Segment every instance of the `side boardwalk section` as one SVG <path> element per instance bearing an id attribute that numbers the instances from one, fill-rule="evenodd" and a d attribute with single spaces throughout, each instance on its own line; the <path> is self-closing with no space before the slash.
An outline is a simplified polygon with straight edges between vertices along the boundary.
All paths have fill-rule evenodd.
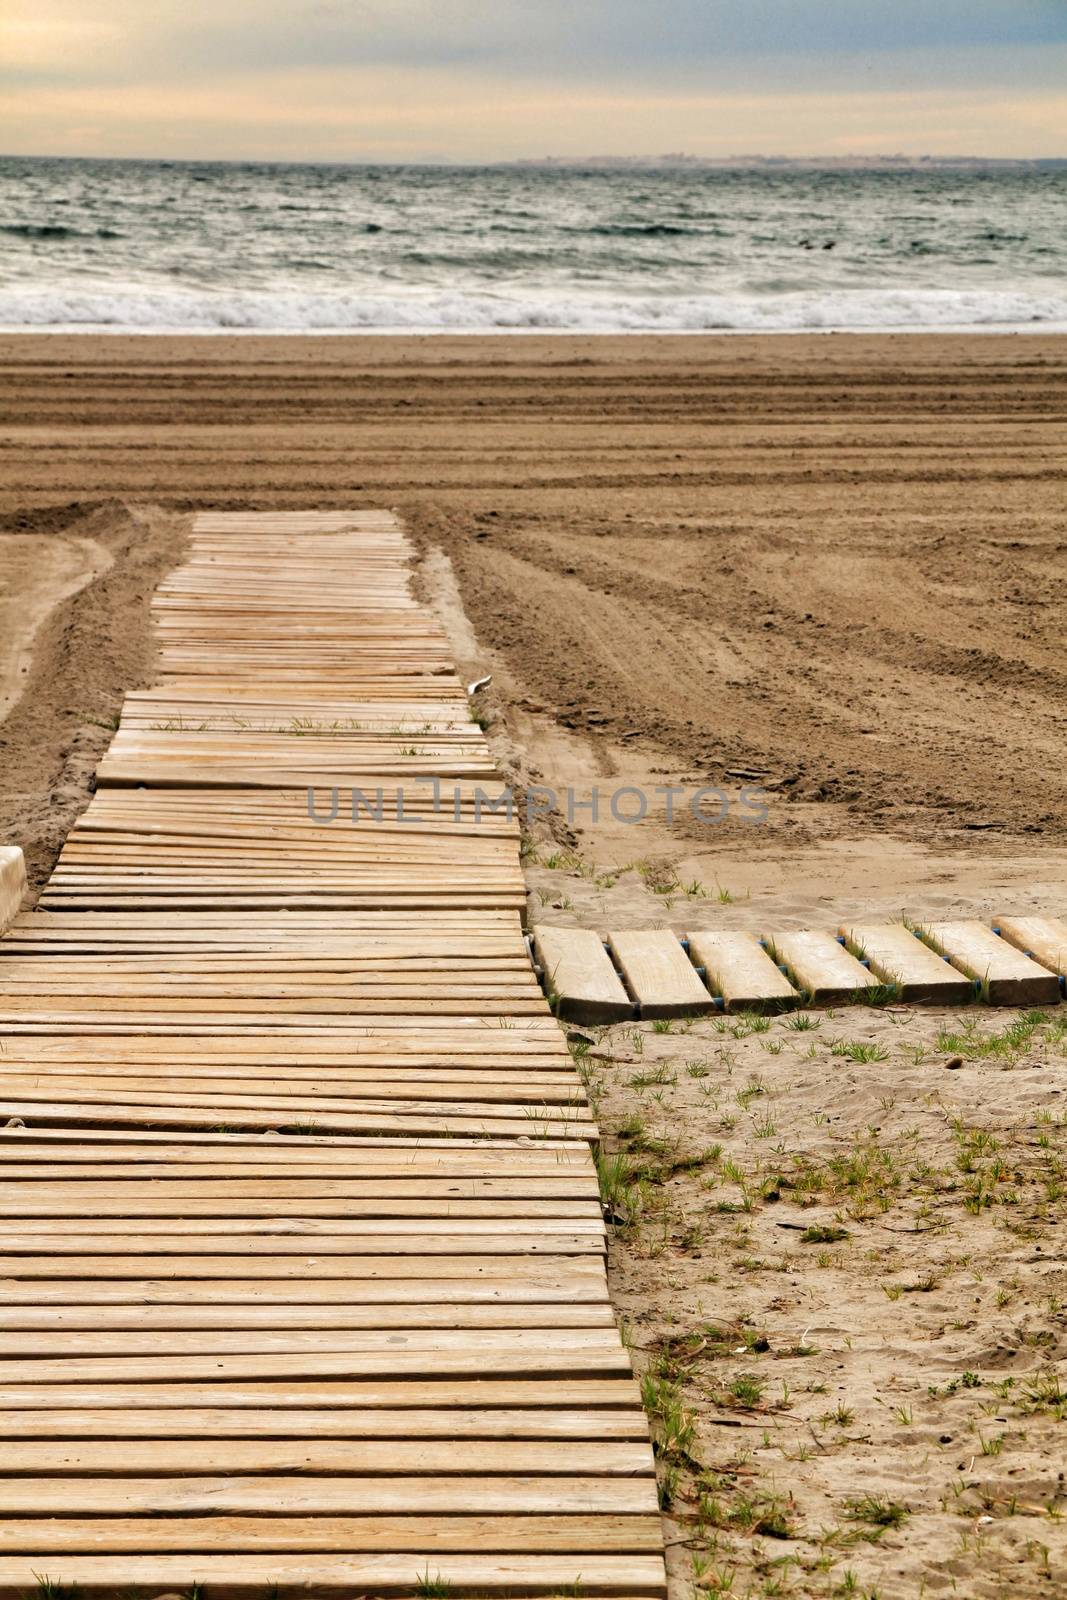
<path id="1" fill-rule="evenodd" d="M 90 808 L 73 830 L 38 909 L 15 919 L 0 950 L 0 1597 L 32 1593 L 42 1580 L 80 1595 L 466 1594 L 661 1596 L 664 1568 L 652 1457 L 638 1391 L 609 1306 L 589 1107 L 525 954 L 517 830 L 478 799 L 500 785 L 437 622 L 411 598 L 408 542 L 393 516 L 367 513 L 199 515 L 188 560 L 155 597 L 162 672 L 156 689 L 129 696 Z"/>

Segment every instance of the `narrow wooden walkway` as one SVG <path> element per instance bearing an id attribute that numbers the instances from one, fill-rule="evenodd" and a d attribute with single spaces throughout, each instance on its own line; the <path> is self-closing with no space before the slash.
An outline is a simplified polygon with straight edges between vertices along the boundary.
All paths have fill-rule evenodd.
<path id="1" fill-rule="evenodd" d="M 411 598 L 406 537 L 389 514 L 200 514 L 187 563 L 163 584 L 154 603 L 162 648 L 160 685 L 129 697 L 91 806 L 73 831 L 37 911 L 16 918 L 0 950 L 0 1252 L 0 1597 L 31 1594 L 43 1579 L 87 1595 L 594 1594 L 660 1596 L 664 1570 L 652 1458 L 636 1385 L 609 1307 L 589 1108 L 524 951 L 517 832 L 503 817 L 475 816 L 475 788 L 498 781 L 437 622 Z M 384 793 L 382 821 L 308 818 L 307 783 Z M 432 774 L 459 786 L 459 806 L 432 810 Z"/>

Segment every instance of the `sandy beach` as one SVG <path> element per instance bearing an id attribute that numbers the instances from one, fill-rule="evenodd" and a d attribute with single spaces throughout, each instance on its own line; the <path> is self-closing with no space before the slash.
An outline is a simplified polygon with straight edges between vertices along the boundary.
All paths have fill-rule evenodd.
<path id="1" fill-rule="evenodd" d="M 832 926 L 847 917 L 1064 911 L 1067 847 L 1063 762 L 1067 691 L 1056 607 L 1063 578 L 1067 337 L 937 336 L 526 338 L 142 338 L 61 336 L 0 339 L 3 470 L 0 486 L 0 709 L 0 840 L 23 842 L 40 885 L 88 791 L 126 689 L 153 679 L 147 599 L 182 554 L 193 507 L 395 507 L 421 547 L 417 586 L 445 618 L 463 672 L 493 679 L 477 700 L 500 766 L 517 787 L 536 781 L 586 801 L 593 789 L 720 786 L 732 802 L 753 784 L 765 793 L 767 820 L 705 826 L 655 800 L 641 826 L 557 815 L 536 826 L 527 857 L 530 918 L 604 928 Z M 1067 1283 L 1062 1256 L 1065 1025 L 1056 1016 L 895 1006 L 586 1030 L 569 1037 L 601 1125 L 613 1295 L 631 1342 L 657 1442 L 673 1595 L 950 1596 L 987 1600 L 1055 1593 L 1063 1571 L 1062 1377 Z"/>
<path id="2" fill-rule="evenodd" d="M 65 742 L 78 733 L 91 753 L 125 683 L 144 670 L 144 598 L 182 537 L 179 513 L 194 506 L 392 506 L 407 517 L 429 556 L 424 580 L 456 618 L 455 643 L 474 671 L 494 672 L 488 705 L 520 775 L 562 785 L 703 783 L 767 788 L 768 819 L 760 828 L 732 819 L 710 830 L 682 816 L 669 828 L 654 802 L 642 828 L 578 824 L 565 839 L 609 861 L 670 855 L 682 874 L 703 874 L 797 914 L 830 892 L 840 909 L 986 910 L 1004 893 L 1042 910 L 1065 884 L 1064 672 L 1053 608 L 1063 573 L 1064 415 L 1067 339 L 1048 336 L 173 338 L 14 335 L 1 340 L 3 461 L 0 497 L 9 605 L 25 628 L 84 575 L 91 585 L 62 605 L 62 639 L 39 641 L 36 697 L 61 674 Z M 41 752 L 42 728 L 23 712 L 8 718 L 0 809 L 5 826 L 22 823 L 27 753 L 62 785 L 63 752 Z M 95 698 L 84 691 L 105 660 L 114 663 Z"/>

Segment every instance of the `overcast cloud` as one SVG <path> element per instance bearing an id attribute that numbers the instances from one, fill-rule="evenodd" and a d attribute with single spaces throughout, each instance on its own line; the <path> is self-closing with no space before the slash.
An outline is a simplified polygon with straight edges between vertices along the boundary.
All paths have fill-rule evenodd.
<path id="1" fill-rule="evenodd" d="M 1061 0 L 649 0 L 5 0 L 0 39 L 0 146 L 10 152 L 335 159 L 489 160 L 541 154 L 648 153 L 684 149 L 700 154 L 881 152 L 1067 155 L 1067 2 Z"/>

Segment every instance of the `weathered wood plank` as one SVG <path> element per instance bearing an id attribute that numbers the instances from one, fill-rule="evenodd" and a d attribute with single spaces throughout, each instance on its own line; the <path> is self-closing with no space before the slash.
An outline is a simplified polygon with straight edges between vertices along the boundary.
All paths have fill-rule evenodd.
<path id="1" fill-rule="evenodd" d="M 876 985 L 877 980 L 832 934 L 818 930 L 795 930 L 768 935 L 768 943 L 773 953 L 787 968 L 798 984 L 816 1004 L 834 1004 L 862 998 L 863 991 Z"/>
<path id="2" fill-rule="evenodd" d="M 452 1593 L 554 1595 L 578 1589 L 590 1595 L 613 1595 L 622 1600 L 659 1600 L 667 1594 L 662 1555 L 593 1555 L 578 1552 L 561 1555 L 451 1554 L 435 1550 L 431 1532 L 420 1551 L 405 1555 L 280 1553 L 267 1555 L 181 1554 L 79 1555 L 63 1562 L 44 1553 L 0 1557 L 0 1597 L 4 1600 L 22 1600 L 57 1569 L 80 1596 L 109 1597 L 136 1587 L 147 1593 L 177 1592 L 195 1582 L 217 1600 L 260 1600 L 269 1590 L 310 1594 L 409 1596 L 428 1580 Z"/>
<path id="3" fill-rule="evenodd" d="M 537 1408 L 500 1407 L 494 1403 L 469 1406 L 408 1407 L 394 1410 L 358 1407 L 344 1402 L 317 1410 L 271 1403 L 266 1411 L 253 1401 L 223 1405 L 204 1403 L 152 1408 L 150 1399 L 141 1403 L 138 1391 L 122 1391 L 131 1402 L 94 1409 L 91 1404 L 78 1408 L 53 1407 L 0 1411 L 0 1438 L 24 1440 L 123 1440 L 286 1439 L 298 1441 L 345 1440 L 427 1441 L 552 1440 L 629 1441 L 642 1451 L 647 1449 L 647 1427 L 642 1413 L 633 1406 L 614 1409 L 549 1402 Z"/>
<path id="4" fill-rule="evenodd" d="M 1006 915 L 995 919 L 994 926 L 999 935 L 1025 954 L 1029 955 L 1042 966 L 1062 977 L 1067 976 L 1067 920 L 1055 917 Z"/>
<path id="5" fill-rule="evenodd" d="M 722 996 L 727 1010 L 764 1008 L 777 1009 L 798 1004 L 800 998 L 786 977 L 754 936 L 744 932 L 702 931 L 687 934 L 692 962 L 706 969 L 708 986 L 712 993 Z"/>
<path id="6" fill-rule="evenodd" d="M 17 914 L 27 886 L 25 862 L 22 850 L 18 846 L 0 845 L 0 935 L 4 932 Z"/>
<path id="7" fill-rule="evenodd" d="M 651 1515 L 602 1513 L 585 1514 L 467 1515 L 405 1516 L 378 1514 L 372 1516 L 256 1517 L 226 1515 L 169 1517 L 21 1518 L 0 1525 L 0 1556 L 47 1550 L 49 1558 L 125 1552 L 236 1552 L 243 1556 L 267 1552 L 424 1553 L 505 1552 L 583 1556 L 589 1554 L 653 1555 L 663 1547 L 660 1519 Z M 260 1600 L 275 1587 L 271 1584 L 259 1591 Z"/>
<path id="8" fill-rule="evenodd" d="M 964 1004 L 973 998 L 973 983 L 959 973 L 902 923 L 886 924 L 851 923 L 843 925 L 840 930 L 852 947 L 866 957 L 875 976 L 886 983 L 899 985 L 901 999 L 911 1001 L 933 1001 L 944 1004 Z"/>
<path id="9" fill-rule="evenodd" d="M 339 1473 L 327 1476 L 266 1474 L 199 1477 L 62 1477 L 54 1476 L 0 1478 L 0 1516 L 94 1514 L 240 1514 L 405 1514 L 577 1513 L 650 1514 L 657 1510 L 655 1483 L 651 1478 L 531 1476 L 346 1476 Z"/>
<path id="10" fill-rule="evenodd" d="M 0 1441 L 0 1477 L 46 1474 L 72 1478 L 88 1474 L 153 1479 L 188 1475 L 215 1476 L 223 1473 L 288 1475 L 298 1473 L 386 1477 L 434 1475 L 484 1478 L 496 1474 L 585 1477 L 652 1477 L 654 1470 L 650 1444 L 588 1441 L 389 1440 L 385 1441 L 231 1440 L 216 1436 L 206 1440 L 169 1440 L 165 1454 L 152 1442 L 138 1443 L 127 1439 L 84 1442 L 80 1441 Z"/>
<path id="11" fill-rule="evenodd" d="M 592 1024 L 609 1023 L 634 1015 L 634 1006 L 609 959 L 599 934 L 589 929 L 558 927 L 542 924 L 533 929 L 534 949 L 546 976 L 546 984 L 558 1016 L 567 1020 Z"/>
<path id="12" fill-rule="evenodd" d="M 677 935 L 665 929 L 611 932 L 608 941 L 630 993 L 640 1006 L 642 1016 L 652 1019 L 699 1015 L 714 1009 L 714 1002 L 685 954 Z"/>
<path id="13" fill-rule="evenodd" d="M 993 1005 L 1037 1006 L 1057 1003 L 1060 992 L 1059 977 L 1031 960 L 1007 940 L 999 937 L 988 927 L 977 920 L 933 922 L 920 930 L 933 949 L 944 955 L 961 971 L 980 983 L 983 996 Z"/>

